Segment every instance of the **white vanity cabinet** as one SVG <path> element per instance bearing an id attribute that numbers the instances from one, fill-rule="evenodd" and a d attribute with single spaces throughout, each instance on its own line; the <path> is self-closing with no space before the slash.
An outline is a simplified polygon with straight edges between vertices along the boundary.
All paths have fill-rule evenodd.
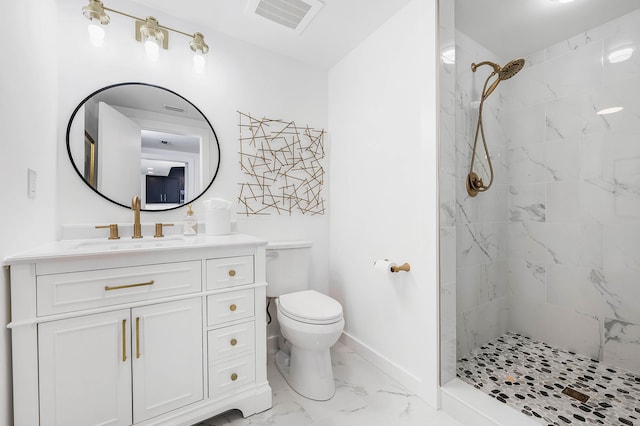
<path id="1" fill-rule="evenodd" d="M 38 326 L 40 415 L 41 425 L 128 425 L 142 421 L 203 399 L 202 305 L 200 299 L 188 299 L 125 310 L 89 315 L 44 323 Z"/>
<path id="2" fill-rule="evenodd" d="M 190 425 L 230 409 L 240 409 L 245 416 L 271 408 L 271 390 L 266 379 L 266 342 L 264 258 L 264 242 L 253 237 L 235 234 L 221 237 L 199 237 L 185 241 L 185 245 L 154 243 L 113 243 L 105 251 L 91 245 L 91 250 L 77 250 L 72 242 L 64 241 L 7 259 L 11 275 L 12 320 L 9 325 L 12 335 L 15 425 L 69 426 L 112 425 Z"/>
<path id="3" fill-rule="evenodd" d="M 113 425 L 131 425 L 132 415 L 130 346 L 123 343 L 124 328 L 130 321 L 130 310 L 124 310 L 43 323 L 38 328 L 39 334 L 38 338 L 39 350 L 38 357 L 40 412 L 41 425 L 53 425 L 57 424 L 78 425 L 98 424 Z"/>

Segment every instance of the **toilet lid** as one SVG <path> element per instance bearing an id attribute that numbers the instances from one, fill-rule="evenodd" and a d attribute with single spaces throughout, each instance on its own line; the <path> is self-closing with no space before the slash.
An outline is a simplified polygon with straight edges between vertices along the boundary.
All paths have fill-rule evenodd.
<path id="1" fill-rule="evenodd" d="M 281 313 L 294 320 L 306 323 L 315 324 L 329 324 L 337 322 L 342 318 L 342 307 L 339 302 L 325 295 L 313 290 L 307 290 L 298 292 L 281 295 L 279 298 L 279 306 Z"/>

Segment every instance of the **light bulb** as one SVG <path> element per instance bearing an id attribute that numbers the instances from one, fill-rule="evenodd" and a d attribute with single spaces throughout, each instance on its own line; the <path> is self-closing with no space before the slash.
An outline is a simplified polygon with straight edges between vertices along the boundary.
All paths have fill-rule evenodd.
<path id="1" fill-rule="evenodd" d="M 144 42 L 144 46 L 147 58 L 152 61 L 157 61 L 159 57 L 159 53 L 160 47 L 158 43 L 158 40 L 152 37 L 148 37 Z"/>
<path id="2" fill-rule="evenodd" d="M 447 48 L 441 52 L 441 58 L 444 64 L 454 64 L 455 62 L 455 47 L 451 47 Z"/>
<path id="3" fill-rule="evenodd" d="M 95 19 L 92 19 L 88 26 L 88 30 L 89 36 L 90 41 L 94 46 L 99 47 L 103 44 L 105 36 L 105 32 L 104 28 L 100 25 L 99 21 Z"/>
<path id="4" fill-rule="evenodd" d="M 619 49 L 612 52 L 608 55 L 608 61 L 613 64 L 616 63 L 622 62 L 627 60 L 632 57 L 633 52 L 633 48 L 621 48 L 623 49 Z"/>
<path id="5" fill-rule="evenodd" d="M 600 110 L 596 112 L 596 114 L 601 115 L 606 115 L 616 113 L 621 111 L 625 108 L 618 106 L 614 107 L 611 107 Z"/>
<path id="6" fill-rule="evenodd" d="M 193 63 L 194 71 L 197 73 L 203 73 L 205 68 L 206 60 L 204 56 L 199 52 L 196 52 L 193 57 Z"/>

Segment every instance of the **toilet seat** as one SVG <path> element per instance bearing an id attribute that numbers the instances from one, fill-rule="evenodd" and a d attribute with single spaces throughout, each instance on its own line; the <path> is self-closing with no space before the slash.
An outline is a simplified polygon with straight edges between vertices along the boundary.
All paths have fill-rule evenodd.
<path id="1" fill-rule="evenodd" d="M 325 324 L 331 324 L 341 321 L 343 312 L 340 303 L 328 296 L 313 290 L 307 290 L 281 295 L 278 299 L 278 307 L 281 313 L 291 319 L 303 323 L 320 325 Z"/>

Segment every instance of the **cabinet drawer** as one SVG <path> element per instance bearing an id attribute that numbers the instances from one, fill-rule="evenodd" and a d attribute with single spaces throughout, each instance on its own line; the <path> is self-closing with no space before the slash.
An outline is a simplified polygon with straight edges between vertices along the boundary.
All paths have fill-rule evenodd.
<path id="1" fill-rule="evenodd" d="M 251 383 L 255 382 L 255 358 L 252 354 L 232 361 L 217 365 L 213 365 L 209 367 L 209 396 L 214 397 Z"/>
<path id="2" fill-rule="evenodd" d="M 242 256 L 240 257 L 233 257 L 207 260 L 207 289 L 214 289 L 224 287 L 254 283 L 254 277 L 253 256 Z"/>
<path id="3" fill-rule="evenodd" d="M 226 358 L 236 356 L 242 353 L 253 352 L 255 347 L 255 326 L 253 321 L 208 332 L 208 355 L 209 363 L 216 363 Z"/>
<path id="4" fill-rule="evenodd" d="M 254 289 L 248 289 L 244 290 L 236 291 L 209 296 L 207 297 L 208 317 L 208 324 L 211 325 L 221 324 L 226 322 L 248 318 L 254 315 Z"/>
<path id="5" fill-rule="evenodd" d="M 201 262 L 197 261 L 97 270 L 37 276 L 37 312 L 38 316 L 60 313 L 137 301 L 201 291 Z"/>

